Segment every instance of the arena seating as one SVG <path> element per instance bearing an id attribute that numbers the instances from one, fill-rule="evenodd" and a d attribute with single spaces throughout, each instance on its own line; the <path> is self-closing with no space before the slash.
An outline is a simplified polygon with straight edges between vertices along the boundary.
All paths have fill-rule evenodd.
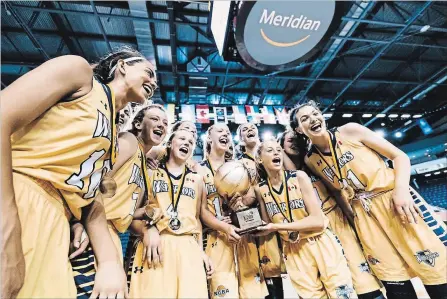
<path id="1" fill-rule="evenodd" d="M 437 180 L 432 182 L 428 182 L 420 185 L 420 189 L 416 191 L 418 191 L 425 199 L 429 204 L 443 208 L 447 208 L 447 179 L 443 180 Z"/>

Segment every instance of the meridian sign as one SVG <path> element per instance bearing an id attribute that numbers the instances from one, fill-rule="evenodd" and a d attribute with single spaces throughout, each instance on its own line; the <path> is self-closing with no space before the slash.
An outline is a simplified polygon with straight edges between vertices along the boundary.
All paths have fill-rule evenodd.
<path id="1" fill-rule="evenodd" d="M 235 41 L 240 55 L 249 66 L 262 71 L 274 71 L 292 67 L 308 59 L 325 46 L 330 37 L 337 28 L 341 22 L 341 6 L 334 0 L 327 0 L 323 1 L 267 1 L 245 2 L 241 5 L 236 21 Z"/>

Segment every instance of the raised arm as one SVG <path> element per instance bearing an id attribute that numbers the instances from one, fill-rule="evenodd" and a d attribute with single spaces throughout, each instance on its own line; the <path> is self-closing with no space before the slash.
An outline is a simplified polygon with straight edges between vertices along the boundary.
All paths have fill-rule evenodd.
<path id="1" fill-rule="evenodd" d="M 1 245 L 1 298 L 15 297 L 23 284 L 25 273 L 25 263 L 23 255 L 21 240 L 21 227 L 14 193 L 12 172 L 11 143 L 10 139 L 12 134 L 38 117 L 64 97 L 74 98 L 82 96 L 89 92 L 92 87 L 93 72 L 86 60 L 77 56 L 64 56 L 48 61 L 32 71 L 24 75 L 14 82 L 0 93 L 1 102 L 1 121 L 2 133 L 1 137 L 2 193 L 1 208 L 2 212 L 1 223 L 2 240 Z"/>

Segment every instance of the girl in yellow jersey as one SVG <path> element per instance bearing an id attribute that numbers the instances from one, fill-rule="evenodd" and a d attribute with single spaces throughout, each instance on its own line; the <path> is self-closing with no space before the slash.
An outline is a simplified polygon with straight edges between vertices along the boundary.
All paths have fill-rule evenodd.
<path id="1" fill-rule="evenodd" d="M 268 233 L 278 231 L 283 241 L 283 249 L 286 268 L 296 291 L 301 298 L 356 298 L 349 269 L 346 260 L 343 255 L 343 249 L 333 233 L 327 229 L 328 220 L 321 210 L 309 178 L 303 171 L 295 171 L 289 172 L 283 170 L 283 152 L 281 146 L 275 141 L 264 141 L 260 146 L 257 153 L 258 170 L 261 180 L 256 190 L 256 194 L 261 206 L 264 220 L 269 223 L 258 230 Z"/>
<path id="2" fill-rule="evenodd" d="M 239 242 L 240 238 L 235 227 L 229 224 L 229 217 L 226 217 L 222 208 L 223 199 L 217 192 L 214 183 L 214 175 L 216 170 L 225 163 L 225 153 L 228 149 L 230 142 L 231 133 L 226 125 L 221 123 L 216 123 L 209 128 L 204 146 L 205 159 L 200 164 L 198 172 L 203 178 L 205 185 L 207 200 L 202 202 L 201 220 L 211 230 L 208 234 L 206 252 L 210 257 L 215 268 L 215 272 L 210 282 L 210 298 L 238 298 L 239 289 L 236 268 L 234 244 Z"/>
<path id="3" fill-rule="evenodd" d="M 122 233 L 126 232 L 134 217 L 142 219 L 145 214 L 145 208 L 141 208 L 143 201 L 144 196 L 147 191 L 148 179 L 146 164 L 145 153 L 149 151 L 151 147 L 155 146 L 161 143 L 165 137 L 168 123 L 166 113 L 162 106 L 153 104 L 142 108 L 136 115 L 133 121 L 133 134 L 124 132 L 119 134 L 118 143 L 120 150 L 114 169 L 109 175 L 112 176 L 117 186 L 115 195 L 104 199 L 104 206 L 109 229 L 117 251 L 121 252 L 121 244 L 118 232 Z M 88 298 L 91 294 L 96 271 L 94 257 L 92 247 L 78 257 L 70 260 L 73 267 L 78 298 Z M 122 254 L 120 254 L 120 259 L 122 263 Z"/>
<path id="4" fill-rule="evenodd" d="M 130 298 L 208 298 L 206 276 L 212 274 L 213 270 L 208 258 L 204 253 L 202 248 L 200 216 L 201 206 L 201 201 L 206 198 L 202 179 L 200 175 L 194 172 L 186 166 L 186 162 L 193 153 L 195 145 L 195 138 L 191 132 L 184 130 L 178 130 L 170 136 L 167 146 L 167 161 L 160 163 L 160 167 L 151 174 L 150 183 L 149 205 L 159 208 L 163 211 L 163 216 L 152 229 L 158 230 L 160 240 L 155 240 L 157 235 L 153 235 L 152 243 L 161 242 L 161 257 L 160 264 L 151 267 L 145 261 L 143 242 L 138 245 L 133 266 L 135 270 L 132 274 L 130 293 Z M 206 270 L 205 274 L 204 263 Z"/>
<path id="5" fill-rule="evenodd" d="M 324 213 L 329 218 L 329 226 L 340 240 L 352 275 L 354 287 L 360 299 L 384 298 L 380 290 L 380 285 L 372 272 L 366 259 L 355 233 L 347 221 L 332 195 L 321 180 L 308 171 L 317 198 L 321 203 L 321 207 Z M 293 130 L 286 130 L 279 138 L 279 142 L 284 151 L 284 168 L 289 171 L 302 169 L 304 165 L 304 155 L 307 143 L 305 139 L 298 136 Z"/>
<path id="6" fill-rule="evenodd" d="M 248 258 L 241 253 L 239 255 L 240 264 L 243 264 L 243 260 L 252 260 L 252 270 L 247 273 L 248 274 L 261 267 L 261 271 L 265 279 L 268 292 L 267 299 L 279 299 L 284 298 L 284 294 L 281 273 L 282 259 L 279 244 L 279 236 L 276 232 L 266 236 L 247 236 L 248 240 Z M 239 125 L 237 132 L 239 139 L 238 147 L 240 152 L 239 159 L 248 169 L 253 180 L 253 185 L 258 184 L 258 177 L 254 158 L 256 153 L 257 147 L 260 144 L 258 130 L 256 125 L 249 123 Z M 251 198 L 247 195 L 244 202 L 247 205 L 258 204 L 256 197 Z"/>
<path id="7" fill-rule="evenodd" d="M 431 298 L 445 298 L 447 293 L 446 256 L 447 235 L 444 224 L 429 210 L 423 198 L 409 186 L 410 172 L 410 162 L 407 155 L 387 141 L 365 127 L 352 123 L 328 131 L 322 114 L 312 101 L 296 108 L 291 115 L 297 133 L 307 135 L 312 145 L 305 158 L 305 162 L 312 172 L 324 180 L 328 187 L 333 189 L 342 209 L 355 225 L 366 256 L 377 277 L 382 281 L 387 291 L 387 298 L 415 298 L 416 294 L 410 282 L 409 269 L 422 279 Z M 388 168 L 381 156 L 393 160 L 394 169 Z M 423 218 L 418 213 L 419 209 Z"/>
<path id="8" fill-rule="evenodd" d="M 69 230 L 68 219 L 71 213 L 83 222 L 89 235 L 91 243 L 97 254 L 98 268 L 93 296 L 122 296 L 126 291 L 125 277 L 119 262 L 119 257 L 108 232 L 104 209 L 101 203 L 95 200 L 102 176 L 112 168 L 116 158 L 116 138 L 115 113 L 131 101 L 142 103 L 154 92 L 153 66 L 139 53 L 130 49 L 112 53 L 100 60 L 93 70 L 83 58 L 75 56 L 65 56 L 53 59 L 23 76 L 1 92 L 2 102 L 2 225 L 3 241 L 1 247 L 2 297 L 42 297 L 76 297 L 76 290 L 68 257 L 69 243 Z"/>

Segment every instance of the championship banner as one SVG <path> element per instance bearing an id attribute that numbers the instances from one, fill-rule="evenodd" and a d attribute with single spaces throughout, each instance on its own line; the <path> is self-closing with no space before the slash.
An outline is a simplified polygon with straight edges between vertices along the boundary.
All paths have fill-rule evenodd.
<path id="1" fill-rule="evenodd" d="M 210 123 L 209 114 L 209 106 L 207 105 L 196 105 L 197 123 L 201 123 L 208 124 Z"/>
<path id="2" fill-rule="evenodd" d="M 196 120 L 195 110 L 195 106 L 193 105 L 181 105 L 181 115 L 180 119 L 184 121 L 189 121 L 194 123 Z"/>
<path id="3" fill-rule="evenodd" d="M 243 1 L 236 18 L 235 42 L 239 53 L 245 63 L 252 68 L 263 71 L 278 71 L 297 66 L 304 61 L 308 61 L 325 46 L 333 34 L 339 27 L 343 13 L 343 5 L 333 0 L 320 1 L 308 0 L 298 1 Z"/>
<path id="4" fill-rule="evenodd" d="M 290 122 L 289 121 L 289 116 L 286 110 L 287 109 L 282 106 L 275 106 L 273 107 L 279 124 L 286 126 L 288 126 Z"/>
<path id="5" fill-rule="evenodd" d="M 245 107 L 247 114 L 247 118 L 249 123 L 253 123 L 257 124 L 261 122 L 260 121 L 259 108 L 256 106 L 252 106 L 246 105 Z"/>
<path id="6" fill-rule="evenodd" d="M 270 106 L 265 106 L 261 108 L 262 110 L 262 116 L 265 124 L 276 124 L 276 118 L 272 107 Z"/>
<path id="7" fill-rule="evenodd" d="M 227 112 L 227 111 L 226 107 L 213 107 L 214 113 L 215 123 L 228 123 Z"/>
<path id="8" fill-rule="evenodd" d="M 247 123 L 247 118 L 244 109 L 242 105 L 234 105 L 233 107 L 232 105 L 233 111 L 234 122 L 237 124 L 242 124 Z"/>
<path id="9" fill-rule="evenodd" d="M 168 118 L 168 122 L 171 124 L 176 122 L 175 111 L 175 104 L 164 104 L 163 106 L 166 111 Z"/>

